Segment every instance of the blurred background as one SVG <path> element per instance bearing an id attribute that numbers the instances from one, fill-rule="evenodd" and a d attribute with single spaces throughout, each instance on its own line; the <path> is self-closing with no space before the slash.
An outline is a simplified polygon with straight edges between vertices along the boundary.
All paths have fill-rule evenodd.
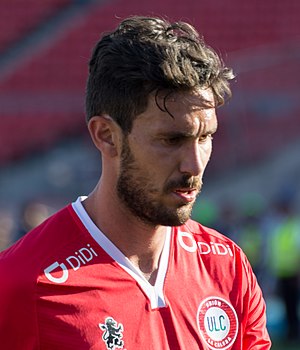
<path id="1" fill-rule="evenodd" d="M 299 333 L 300 255 L 300 66 L 300 2 L 296 0 L 209 0 L 162 1 L 128 0 L 25 0 L 0 0 L 0 250 L 4 249 L 47 217 L 80 195 L 88 194 L 95 185 L 101 171 L 101 159 L 89 139 L 85 124 L 84 101 L 87 67 L 92 48 L 103 32 L 113 29 L 121 19 L 130 15 L 158 15 L 173 20 L 189 21 L 203 34 L 205 39 L 234 70 L 237 77 L 232 85 L 233 97 L 225 106 L 219 109 L 219 130 L 214 139 L 214 151 L 204 179 L 204 189 L 194 209 L 193 217 L 206 225 L 214 227 L 233 239 L 243 248 L 250 260 L 265 295 L 268 309 L 268 327 L 274 343 L 273 349 L 300 349 Z"/>

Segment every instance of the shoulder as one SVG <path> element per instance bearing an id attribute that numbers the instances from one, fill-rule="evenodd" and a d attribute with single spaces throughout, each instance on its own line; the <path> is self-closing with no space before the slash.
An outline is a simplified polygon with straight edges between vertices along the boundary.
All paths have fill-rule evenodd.
<path id="1" fill-rule="evenodd" d="M 74 240 L 78 239 L 78 234 L 82 233 L 76 221 L 76 218 L 70 205 L 69 205 L 53 215 L 37 227 L 25 235 L 9 248 L 0 253 L 0 278 L 6 282 L 13 281 L 20 283 L 20 280 L 27 279 L 27 280 L 36 278 L 43 263 L 56 252 L 64 248 L 64 246 L 72 244 Z"/>
<path id="2" fill-rule="evenodd" d="M 214 229 L 204 226 L 197 222 L 190 219 L 187 223 L 179 227 L 175 230 L 175 234 L 178 248 L 192 255 L 197 255 L 201 257 L 201 262 L 210 268 L 215 268 L 221 273 L 225 271 L 231 271 L 232 275 L 239 274 L 247 276 L 245 279 L 252 278 L 253 273 L 252 268 L 244 252 L 236 243 L 226 236 Z"/>
<path id="3" fill-rule="evenodd" d="M 34 345 L 38 340 L 38 318 L 37 314 L 40 300 L 44 295 L 48 295 L 52 293 L 51 288 L 47 289 L 49 285 L 49 279 L 45 281 L 44 276 L 52 269 L 59 265 L 62 259 L 83 249 L 86 254 L 87 248 L 82 247 L 90 242 L 91 238 L 89 234 L 74 211 L 71 205 L 70 205 L 52 216 L 33 230 L 28 233 L 8 249 L 0 253 L 0 278 L 1 282 L 0 295 L 0 336 L 1 348 L 9 349 L 38 348 Z M 11 333 L 16 334 L 17 331 L 23 343 L 21 347 L 12 345 L 13 343 L 6 343 L 12 341 Z M 60 276 L 62 271 L 56 272 Z"/>
<path id="4" fill-rule="evenodd" d="M 1 282 L 0 295 L 0 332 L 1 348 L 9 349 L 13 347 L 14 349 L 29 348 L 36 348 L 37 337 L 36 334 L 37 327 L 36 308 L 38 296 L 37 288 L 40 275 L 43 273 L 43 265 L 53 254 L 71 241 L 72 234 L 76 236 L 76 225 L 70 213 L 70 208 L 64 208 L 33 230 L 25 235 L 9 248 L 0 253 L 0 278 Z M 21 347 L 18 340 L 14 338 L 17 331 L 24 344 Z"/>
<path id="5" fill-rule="evenodd" d="M 245 340 L 247 336 L 254 346 L 262 341 L 269 345 L 269 339 L 266 330 L 265 309 L 265 305 L 262 293 L 247 257 L 239 246 L 229 238 L 214 229 L 206 227 L 190 219 L 185 225 L 179 227 L 175 230 L 177 241 L 176 246 L 180 253 L 180 262 L 181 266 L 189 266 L 189 271 L 193 270 L 193 277 L 197 276 L 200 281 L 206 286 L 205 291 L 205 297 L 213 295 L 229 301 L 237 313 L 238 317 L 245 326 Z M 188 260 L 188 264 L 183 263 Z"/>
<path id="6" fill-rule="evenodd" d="M 177 228 L 178 239 L 194 241 L 200 250 L 207 250 L 205 251 L 211 250 L 212 253 L 216 252 L 217 256 L 219 251 L 221 256 L 227 252 L 229 256 L 234 254 L 243 255 L 243 252 L 239 246 L 233 241 L 228 237 L 223 234 L 212 228 L 207 227 L 193 220 L 189 220 L 183 225 Z"/>
<path id="7" fill-rule="evenodd" d="M 205 226 L 198 222 L 190 219 L 182 226 L 181 227 L 182 229 L 186 229 L 190 231 L 194 236 L 200 235 L 204 238 L 211 238 L 220 239 L 229 242 L 234 243 L 231 239 L 220 232 L 212 228 Z"/>

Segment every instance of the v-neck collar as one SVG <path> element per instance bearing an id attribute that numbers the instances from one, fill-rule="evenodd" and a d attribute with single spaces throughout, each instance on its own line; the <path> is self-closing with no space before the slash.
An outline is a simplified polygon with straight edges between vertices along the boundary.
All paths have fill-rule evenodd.
<path id="1" fill-rule="evenodd" d="M 143 275 L 141 271 L 131 263 L 129 259 L 116 247 L 94 223 L 91 219 L 81 203 L 86 197 L 79 197 L 76 201 L 71 204 L 75 212 L 94 240 L 100 245 L 102 249 L 118 263 L 118 265 L 134 278 L 149 299 L 151 307 L 151 309 L 154 309 L 166 306 L 166 300 L 163 292 L 164 288 L 164 283 L 168 266 L 171 242 L 171 227 L 168 227 L 164 245 L 160 259 L 158 271 L 155 284 L 151 285 Z"/>

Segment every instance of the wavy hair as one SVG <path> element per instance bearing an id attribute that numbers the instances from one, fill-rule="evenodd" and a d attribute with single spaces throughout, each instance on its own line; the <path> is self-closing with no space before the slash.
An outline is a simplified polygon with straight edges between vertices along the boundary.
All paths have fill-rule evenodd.
<path id="1" fill-rule="evenodd" d="M 226 67 L 223 62 L 214 50 L 205 44 L 204 40 L 190 24 L 183 22 L 172 23 L 160 18 L 135 16 L 126 19 L 121 22 L 115 31 L 105 34 L 95 46 L 89 64 L 89 74 L 86 92 L 86 115 L 87 121 L 94 116 L 104 114 L 110 115 L 120 126 L 125 133 L 130 132 L 134 118 L 147 108 L 148 99 L 150 94 L 165 90 L 167 96 L 174 91 L 185 91 L 208 87 L 212 89 L 217 106 L 222 105 L 225 99 L 231 96 L 229 82 L 234 76 L 231 69 Z"/>

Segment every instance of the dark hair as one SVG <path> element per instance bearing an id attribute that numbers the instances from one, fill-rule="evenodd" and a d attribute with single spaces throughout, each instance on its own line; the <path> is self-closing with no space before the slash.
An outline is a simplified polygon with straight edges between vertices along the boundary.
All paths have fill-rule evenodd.
<path id="1" fill-rule="evenodd" d="M 94 48 L 89 65 L 89 75 L 86 94 L 86 108 L 87 120 L 97 115 L 108 114 L 115 120 L 126 133 L 130 132 L 134 118 L 146 109 L 150 93 L 164 90 L 169 91 L 192 90 L 198 87 L 211 87 L 214 94 L 216 105 L 223 104 L 225 98 L 231 95 L 229 84 L 229 80 L 233 78 L 232 70 L 226 67 L 213 49 L 207 46 L 197 32 L 190 24 L 183 22 L 170 23 L 163 19 L 157 18 L 136 16 L 123 20 L 116 30 L 103 36 Z"/>

